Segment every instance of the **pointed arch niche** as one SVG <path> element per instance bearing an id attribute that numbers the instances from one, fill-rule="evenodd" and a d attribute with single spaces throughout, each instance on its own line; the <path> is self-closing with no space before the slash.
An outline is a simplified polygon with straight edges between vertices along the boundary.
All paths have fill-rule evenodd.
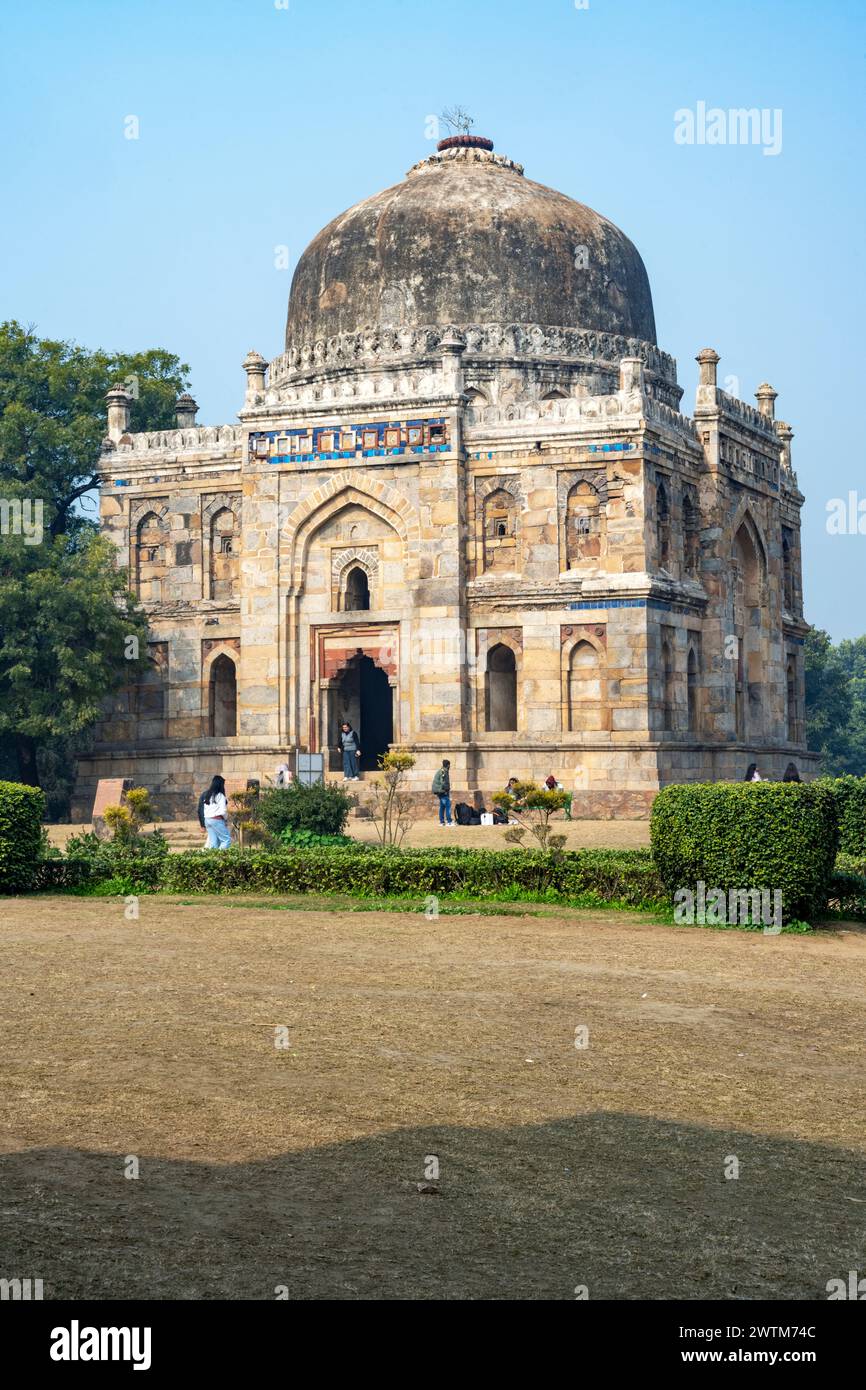
<path id="1" fill-rule="evenodd" d="M 234 738 L 238 731 L 238 698 L 240 639 L 208 639 L 202 642 L 202 727 L 205 736 L 215 738 Z"/>
<path id="2" fill-rule="evenodd" d="M 519 479 L 516 475 L 504 474 L 476 481 L 474 537 L 475 544 L 474 577 L 492 573 L 518 573 L 521 566 L 520 523 L 523 501 Z"/>
<path id="3" fill-rule="evenodd" d="M 734 531 L 732 550 L 732 632 L 737 637 L 735 668 L 735 730 L 737 737 L 742 739 L 763 735 L 765 731 L 766 709 L 765 677 L 769 656 L 766 635 L 766 549 L 753 517 L 746 510 Z"/>
<path id="4" fill-rule="evenodd" d="M 601 624 L 564 625 L 560 630 L 562 698 L 561 725 L 563 731 L 579 734 L 605 733 L 610 730 L 610 709 L 608 697 L 606 671 L 606 626 Z"/>
<path id="5" fill-rule="evenodd" d="M 148 498 L 139 502 L 134 506 L 130 516 L 129 536 L 130 540 L 130 571 L 134 578 L 134 587 L 141 603 L 159 603 L 165 596 L 163 590 L 168 557 L 167 553 L 169 536 L 168 500 L 163 498 Z"/>
<path id="6" fill-rule="evenodd" d="M 203 596 L 216 602 L 236 602 L 239 598 L 241 534 L 241 496 L 235 493 L 223 493 L 204 498 L 202 508 L 203 556 Z"/>
<path id="7" fill-rule="evenodd" d="M 522 628 L 487 628 L 476 630 L 477 673 L 476 678 L 476 727 L 480 734 L 497 734 L 519 731 L 523 726 L 521 681 L 523 648 Z"/>
<path id="8" fill-rule="evenodd" d="M 379 608 L 380 570 L 379 546 L 367 545 L 362 547 L 339 548 L 331 552 L 331 606 L 334 611 L 353 613 Z"/>

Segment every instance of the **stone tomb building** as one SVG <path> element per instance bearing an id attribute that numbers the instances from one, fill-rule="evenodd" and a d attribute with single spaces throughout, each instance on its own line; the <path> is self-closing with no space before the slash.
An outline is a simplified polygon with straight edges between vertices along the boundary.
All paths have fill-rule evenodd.
<path id="1" fill-rule="evenodd" d="M 658 786 L 686 779 L 741 779 L 750 760 L 774 778 L 792 761 L 807 775 L 815 763 L 805 752 L 800 493 L 791 465 L 791 428 L 774 416 L 775 390 L 763 384 L 753 407 L 717 386 L 717 353 L 703 349 L 694 415 L 681 413 L 675 361 L 657 346 L 650 286 L 639 253 L 622 232 L 595 211 L 524 177 L 523 168 L 477 137 L 454 137 L 409 171 L 407 178 L 336 217 L 303 252 L 292 281 L 284 352 L 269 363 L 252 351 L 244 362 L 248 388 L 238 424 L 202 428 L 189 395 L 177 402 L 176 430 L 130 435 L 129 402 L 120 388 L 109 395 L 109 429 L 101 462 L 101 520 L 149 616 L 150 674 L 117 702 L 80 770 L 77 809 L 88 814 L 97 777 L 124 775 L 151 788 L 164 815 L 191 815 L 196 793 L 213 774 L 266 779 L 299 751 L 320 752 L 336 773 L 338 724 L 346 717 L 359 728 L 367 776 L 389 745 L 413 750 L 418 793 L 425 793 L 443 756 L 451 757 L 454 790 L 490 794 L 511 776 L 559 777 L 587 816 L 645 816 Z"/>

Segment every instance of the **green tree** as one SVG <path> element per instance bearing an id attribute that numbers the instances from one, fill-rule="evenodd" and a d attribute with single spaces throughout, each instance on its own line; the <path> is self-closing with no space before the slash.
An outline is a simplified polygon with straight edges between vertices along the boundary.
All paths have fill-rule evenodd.
<path id="1" fill-rule="evenodd" d="M 45 502 L 45 526 L 53 537 L 79 529 L 87 519 L 78 504 L 98 486 L 96 468 L 106 428 L 105 393 L 114 385 L 125 384 L 132 398 L 131 429 L 137 431 L 170 428 L 175 424 L 174 403 L 188 384 L 188 367 L 163 349 L 125 355 L 87 350 L 72 343 L 38 338 L 33 332 L 12 321 L 0 325 L 0 473 L 5 497 L 23 496 Z"/>
<path id="2" fill-rule="evenodd" d="M 147 624 L 128 588 L 125 572 L 116 567 L 116 552 L 109 541 L 87 530 L 76 534 L 44 539 L 41 545 L 27 548 L 18 537 L 0 537 L 0 738 L 11 740 L 17 760 L 18 781 L 38 782 L 38 749 L 86 731 L 98 718 L 106 697 L 142 672 L 146 650 Z"/>
<path id="3" fill-rule="evenodd" d="M 846 674 L 851 701 L 851 713 L 848 725 L 847 771 L 858 776 L 866 776 L 866 635 L 852 640 L 842 640 L 837 649 L 838 664 Z"/>
<path id="4" fill-rule="evenodd" d="M 805 651 L 805 682 L 807 743 L 810 749 L 822 755 L 825 771 L 832 774 L 855 770 L 852 766 L 852 713 L 853 703 L 850 677 L 827 632 L 812 627 L 806 636 Z"/>
<path id="5" fill-rule="evenodd" d="M 19 781 L 39 781 L 40 752 L 60 785 L 56 760 L 69 758 L 76 742 L 96 721 L 108 697 L 144 669 L 147 629 L 113 546 L 99 535 L 90 495 L 98 485 L 97 465 L 106 427 L 105 393 L 122 381 L 132 396 L 132 429 L 156 429 L 174 424 L 174 401 L 187 384 L 188 368 L 162 349 L 133 355 L 88 351 L 74 344 L 42 339 L 13 321 L 0 325 L 0 665 L 0 756 L 7 766 L 14 755 Z M 22 529 L 19 516 L 26 506 L 27 525 Z"/>

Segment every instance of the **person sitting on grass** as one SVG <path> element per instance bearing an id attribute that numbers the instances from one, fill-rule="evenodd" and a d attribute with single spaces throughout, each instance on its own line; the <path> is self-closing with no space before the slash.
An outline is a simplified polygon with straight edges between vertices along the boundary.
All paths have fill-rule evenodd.
<path id="1" fill-rule="evenodd" d="M 504 789 L 505 793 L 514 799 L 514 810 L 520 809 L 520 801 L 516 789 L 519 784 L 519 779 L 513 776 L 508 779 Z"/>

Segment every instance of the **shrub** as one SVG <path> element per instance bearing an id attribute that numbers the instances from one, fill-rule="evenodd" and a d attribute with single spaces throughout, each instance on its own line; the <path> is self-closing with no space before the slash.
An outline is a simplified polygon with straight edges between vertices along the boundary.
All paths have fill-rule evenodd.
<path id="1" fill-rule="evenodd" d="M 866 917 L 866 879 L 863 875 L 846 872 L 837 869 L 832 875 L 828 887 L 828 900 L 827 905 L 830 911 L 837 912 L 849 919 L 861 919 Z"/>
<path id="2" fill-rule="evenodd" d="M 379 760 L 379 768 L 383 775 L 372 783 L 372 817 L 380 843 L 384 846 L 400 847 L 411 823 L 412 798 L 407 781 L 407 774 L 415 765 L 416 760 L 412 754 L 404 750 L 396 749 L 383 754 Z"/>
<path id="3" fill-rule="evenodd" d="M 86 865 L 88 872 L 78 869 L 72 869 L 72 883 L 66 884 L 61 873 L 42 872 L 38 887 L 80 887 L 87 883 L 119 878 L 134 884 L 128 891 L 149 891 L 159 886 L 161 864 L 169 854 L 169 844 L 164 834 L 158 830 L 148 834 L 137 834 L 132 844 L 122 840 L 104 841 L 91 832 L 68 838 L 65 864 Z"/>
<path id="4" fill-rule="evenodd" d="M 40 833 L 40 847 L 39 856 L 40 860 L 48 859 L 52 858 L 57 859 L 62 857 L 62 852 L 58 847 L 52 844 L 46 827 L 43 823 Z"/>
<path id="5" fill-rule="evenodd" d="M 309 830 L 301 830 L 295 831 L 288 827 L 280 834 L 280 841 L 286 847 L 295 849 L 322 846 L 358 846 L 359 842 L 353 841 L 351 837 L 344 835 L 330 835 L 322 834 Z"/>
<path id="6" fill-rule="evenodd" d="M 252 855 L 236 850 L 174 854 L 163 862 L 160 879 L 162 888 L 174 892 L 337 893 L 361 897 L 390 896 L 462 895 L 477 898 L 523 896 L 563 902 L 597 893 L 600 902 L 615 901 L 638 907 L 663 903 L 664 889 L 648 851 L 567 852 L 557 856 L 529 850 L 499 851 L 453 849 L 400 851 L 353 844 L 346 848 L 309 848 L 280 853 L 260 852 Z"/>
<path id="7" fill-rule="evenodd" d="M 257 786 L 233 794 L 230 799 L 230 820 L 237 834 L 239 847 L 243 849 L 259 843 L 267 838 L 267 829 L 259 818 L 259 791 Z"/>
<path id="8" fill-rule="evenodd" d="M 90 859 L 68 858 L 43 860 L 36 867 L 33 884 L 34 890 L 60 892 L 77 890 L 95 881 L 99 876 L 95 874 L 94 865 Z"/>
<path id="9" fill-rule="evenodd" d="M 661 790 L 655 798 L 651 818 L 652 853 L 661 878 L 670 894 L 682 889 L 694 890 L 701 881 L 708 889 L 781 891 L 784 921 L 823 911 L 836 856 L 838 827 L 834 794 L 821 781 L 808 784 L 761 782 L 674 785 Z"/>
<path id="10" fill-rule="evenodd" d="M 836 778 L 821 778 L 820 783 L 830 788 L 836 801 L 839 824 L 840 839 L 839 846 L 841 851 L 853 855 L 866 856 L 866 777 L 844 775 Z"/>
<path id="11" fill-rule="evenodd" d="M 566 808 L 570 801 L 569 794 L 561 790 L 547 790 L 530 781 L 518 781 L 514 788 L 513 794 L 505 791 L 494 794 L 492 800 L 514 824 L 505 831 L 504 838 L 511 843 L 521 844 L 528 831 L 537 841 L 542 850 L 558 851 L 564 847 L 567 841 L 566 835 L 554 834 L 550 821 L 552 816 Z"/>
<path id="12" fill-rule="evenodd" d="M 39 788 L 12 782 L 0 782 L 0 893 L 19 893 L 32 888 L 35 867 L 41 857 L 42 835 L 42 822 L 45 811 L 45 796 Z"/>
<path id="13" fill-rule="evenodd" d="M 259 820 L 273 836 L 279 837 L 286 827 L 294 831 L 309 830 L 318 834 L 337 835 L 342 833 L 350 810 L 354 803 L 353 798 L 335 783 L 318 783 L 307 786 L 295 780 L 288 787 L 268 789 L 260 795 Z"/>
<path id="14" fill-rule="evenodd" d="M 124 804 L 106 807 L 103 818 L 107 827 L 111 830 L 114 844 L 132 849 L 136 847 L 141 837 L 141 829 L 144 824 L 158 819 L 151 805 L 149 791 L 141 786 L 129 790 L 125 795 Z"/>

